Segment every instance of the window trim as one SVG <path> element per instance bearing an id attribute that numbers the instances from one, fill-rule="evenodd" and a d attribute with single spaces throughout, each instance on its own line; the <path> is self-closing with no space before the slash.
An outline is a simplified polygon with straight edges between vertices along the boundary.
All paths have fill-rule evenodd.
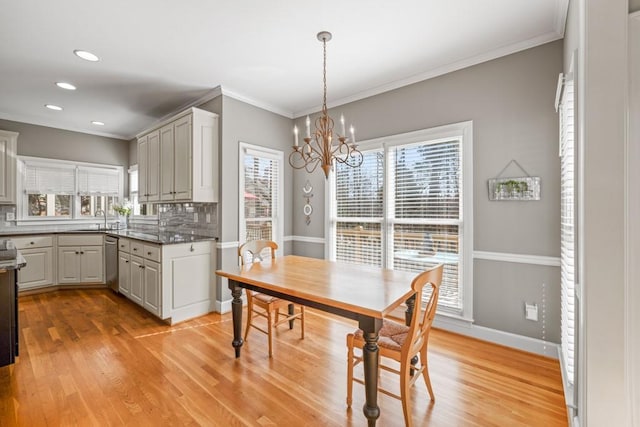
<path id="1" fill-rule="evenodd" d="M 244 158 L 247 154 L 271 159 L 277 161 L 280 172 L 278 178 L 278 195 L 277 206 L 278 214 L 275 221 L 276 229 L 272 235 L 278 246 L 276 253 L 277 256 L 283 256 L 284 238 L 284 155 L 283 151 L 252 144 L 240 141 L 238 154 L 238 238 L 240 243 L 244 243 L 240 237 L 246 235 L 246 222 L 244 214 L 244 203 L 243 190 L 245 185 L 244 174 Z"/>
<path id="2" fill-rule="evenodd" d="M 460 211 L 459 231 L 460 258 L 462 262 L 462 268 L 460 272 L 460 280 L 463 290 L 462 311 L 458 313 L 451 311 L 439 310 L 438 314 L 458 318 L 469 322 L 473 322 L 473 218 L 473 121 L 466 121 L 456 123 L 358 142 L 359 147 L 364 150 L 371 150 L 381 148 L 385 151 L 385 160 L 388 148 L 427 141 L 432 142 L 454 138 L 461 139 L 462 182 L 461 197 L 462 203 Z M 325 259 L 331 259 L 335 244 L 332 231 L 332 221 L 335 217 L 336 209 L 333 193 L 333 189 L 335 185 L 335 173 L 331 173 L 326 186 L 325 197 Z M 385 188 L 389 188 L 389 171 L 385 164 Z M 383 257 L 386 257 L 386 248 L 383 244 Z M 384 216 L 388 216 L 385 209 Z"/>

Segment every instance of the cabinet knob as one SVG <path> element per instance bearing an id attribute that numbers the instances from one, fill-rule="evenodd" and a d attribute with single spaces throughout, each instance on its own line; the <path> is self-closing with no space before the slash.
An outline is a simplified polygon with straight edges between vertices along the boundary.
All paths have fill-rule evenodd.
<path id="1" fill-rule="evenodd" d="M 137 248 L 133 248 L 133 251 L 137 251 Z"/>
<path id="2" fill-rule="evenodd" d="M 147 255 L 150 255 L 148 256 L 152 255 L 152 252 L 147 252 Z"/>
<path id="3" fill-rule="evenodd" d="M 76 253 L 74 254 L 79 255 L 79 252 L 77 251 L 74 252 Z"/>
<path id="4" fill-rule="evenodd" d="M 129 263 L 129 261 L 127 260 L 125 260 L 125 263 Z"/>
<path id="5" fill-rule="evenodd" d="M 31 240 L 30 245 L 34 245 L 36 243 L 32 241 Z"/>
<path id="6" fill-rule="evenodd" d="M 84 254 L 84 251 L 81 251 L 80 253 L 81 255 Z"/>

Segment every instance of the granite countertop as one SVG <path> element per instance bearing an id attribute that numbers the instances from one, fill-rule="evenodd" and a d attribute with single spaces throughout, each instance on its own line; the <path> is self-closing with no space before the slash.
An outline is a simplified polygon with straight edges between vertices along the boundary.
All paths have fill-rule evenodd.
<path id="1" fill-rule="evenodd" d="M 5 236 L 35 235 L 42 234 L 104 234 L 117 237 L 121 237 L 135 239 L 157 244 L 175 244 L 196 242 L 203 241 L 212 241 L 217 239 L 215 237 L 198 235 L 189 233 L 170 232 L 166 232 L 138 229 L 101 230 L 97 229 L 71 229 L 53 226 L 51 227 L 25 228 L 20 227 L 13 229 L 6 229 L 0 230 L 0 237 Z"/>
<path id="2" fill-rule="evenodd" d="M 8 260 L 4 260 L 0 261 L 0 270 L 14 270 L 19 269 L 25 266 L 26 266 L 26 261 L 22 255 L 18 252 L 18 253 L 15 259 Z"/>

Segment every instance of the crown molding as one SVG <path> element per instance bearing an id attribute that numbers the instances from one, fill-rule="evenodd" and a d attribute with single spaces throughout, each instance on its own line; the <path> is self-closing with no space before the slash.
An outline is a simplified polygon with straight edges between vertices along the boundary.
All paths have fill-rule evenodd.
<path id="1" fill-rule="evenodd" d="M 229 89 L 219 86 L 222 94 L 223 95 L 254 106 L 263 109 L 290 119 L 294 118 L 293 112 L 280 108 L 272 104 L 266 103 L 247 96 L 241 94 L 231 89 Z"/>

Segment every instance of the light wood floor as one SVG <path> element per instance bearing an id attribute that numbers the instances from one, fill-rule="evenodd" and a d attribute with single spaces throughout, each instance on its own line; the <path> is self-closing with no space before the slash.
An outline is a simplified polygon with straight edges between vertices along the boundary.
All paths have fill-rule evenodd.
<path id="1" fill-rule="evenodd" d="M 45 426 L 71 425 L 86 426 L 171 426 L 192 425 L 215 426 L 363 426 L 366 422 L 361 410 L 364 400 L 363 387 L 354 383 L 354 410 L 346 410 L 346 356 L 345 335 L 355 327 L 353 322 L 308 309 L 305 339 L 301 341 L 297 330 L 280 329 L 274 343 L 274 359 L 267 358 L 266 336 L 254 331 L 245 345 L 240 359 L 233 358 L 231 316 L 213 314 L 169 327 L 126 300 L 106 290 L 66 290 L 19 298 L 21 355 L 14 366 L 0 368 L 0 426 Z M 413 418 L 416 425 L 443 426 L 567 426 L 559 367 L 557 361 L 466 338 L 438 330 L 433 330 L 430 343 L 430 371 L 437 402 L 430 405 L 424 382 L 417 382 L 412 391 L 414 402 Z M 379 394 L 381 413 L 378 426 L 403 426 L 401 403 L 392 398 Z M 397 384 L 397 377 L 383 372 L 382 382 L 388 386 Z"/>

